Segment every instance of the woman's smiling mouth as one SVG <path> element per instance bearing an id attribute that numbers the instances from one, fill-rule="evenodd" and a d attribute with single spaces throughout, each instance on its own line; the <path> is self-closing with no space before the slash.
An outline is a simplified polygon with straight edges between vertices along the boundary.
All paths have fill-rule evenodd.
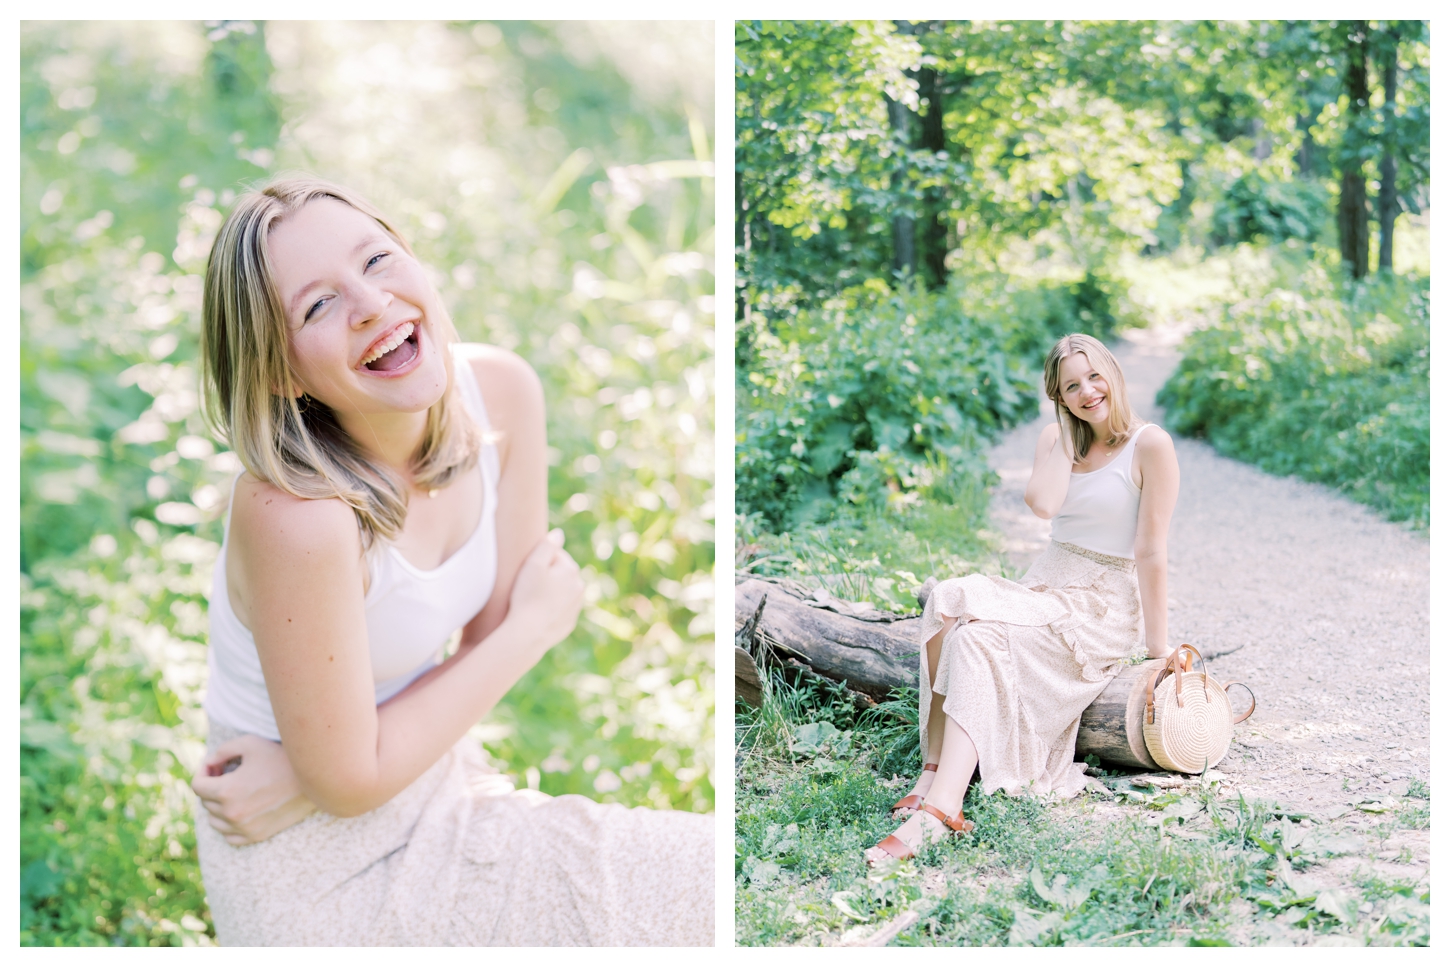
<path id="1" fill-rule="evenodd" d="M 415 360 L 419 354 L 415 323 L 407 321 L 373 344 L 360 363 L 359 368 L 368 372 L 383 373 L 396 372 Z"/>

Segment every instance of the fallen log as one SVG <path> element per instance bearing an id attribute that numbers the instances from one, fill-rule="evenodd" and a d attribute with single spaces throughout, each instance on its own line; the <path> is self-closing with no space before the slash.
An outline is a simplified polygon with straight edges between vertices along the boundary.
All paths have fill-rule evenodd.
<path id="1" fill-rule="evenodd" d="M 916 630 L 918 617 L 880 619 L 881 612 L 870 612 L 865 619 L 840 613 L 831 606 L 849 609 L 850 605 L 822 594 L 808 601 L 800 596 L 800 588 L 753 577 L 736 586 L 736 627 L 738 632 L 759 612 L 754 629 L 754 648 L 736 641 L 759 661 L 765 648 L 777 660 L 795 659 L 826 678 L 842 682 L 876 701 L 884 700 L 897 687 L 915 688 L 918 684 Z M 767 599 L 760 611 L 761 597 Z"/>
<path id="2" fill-rule="evenodd" d="M 1101 695 L 1085 709 L 1080 722 L 1074 758 L 1082 760 L 1089 754 L 1095 754 L 1103 763 L 1124 768 L 1161 769 L 1151 757 L 1143 736 L 1143 724 L 1147 682 L 1166 666 L 1166 659 L 1155 659 L 1123 670 L 1113 679 Z"/>
<path id="3" fill-rule="evenodd" d="M 897 687 L 918 688 L 919 651 L 915 636 L 920 617 L 902 617 L 866 609 L 792 582 L 743 576 L 735 591 L 736 635 L 736 693 L 745 703 L 756 705 L 761 701 L 761 669 L 772 663 L 804 666 L 809 672 L 840 682 L 875 701 L 883 700 Z M 1161 659 L 1124 669 L 1083 713 L 1075 754 L 1081 760 L 1091 753 L 1107 766 L 1157 770 L 1141 735 L 1146 679 L 1165 666 Z"/>

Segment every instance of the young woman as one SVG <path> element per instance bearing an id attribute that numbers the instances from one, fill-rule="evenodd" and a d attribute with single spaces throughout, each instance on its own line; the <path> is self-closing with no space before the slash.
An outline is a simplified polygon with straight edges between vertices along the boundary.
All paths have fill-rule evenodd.
<path id="1" fill-rule="evenodd" d="M 247 468 L 236 480 L 211 597 L 206 775 L 196 776 L 198 852 L 218 939 L 224 944 L 709 944 L 713 942 L 713 823 L 705 816 L 635 809 L 512 789 L 464 735 L 578 619 L 583 583 L 557 532 L 548 535 L 543 388 L 526 362 L 498 348 L 459 345 L 449 317 L 411 249 L 371 205 L 342 187 L 310 179 L 281 180 L 241 198 L 216 238 L 206 270 L 202 360 L 209 416 Z M 445 644 L 462 628 L 457 653 L 439 663 Z"/>
<path id="2" fill-rule="evenodd" d="M 1044 366 L 1044 386 L 1058 416 L 1040 435 L 1025 501 L 1038 517 L 1052 520 L 1052 542 L 1018 583 L 980 574 L 941 582 L 932 590 L 923 615 L 920 718 L 925 768 L 911 793 L 892 808 L 904 825 L 866 853 L 868 865 L 915 854 L 922 844 L 965 826 L 961 805 L 974 771 L 980 770 L 984 794 L 1000 789 L 1075 796 L 1086 785 L 1081 767 L 1072 762 L 1079 718 L 1144 639 L 1150 657 L 1167 657 L 1167 537 L 1180 479 L 1170 435 L 1134 417 L 1118 362 L 1096 338 L 1077 333 L 1059 340 Z"/>

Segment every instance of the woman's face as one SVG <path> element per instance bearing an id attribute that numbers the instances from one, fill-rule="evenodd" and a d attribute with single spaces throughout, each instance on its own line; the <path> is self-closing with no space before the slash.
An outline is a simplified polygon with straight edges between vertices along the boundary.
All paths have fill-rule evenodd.
<path id="1" fill-rule="evenodd" d="M 1093 367 L 1084 353 L 1078 352 L 1065 357 L 1059 365 L 1059 395 L 1072 414 L 1091 424 L 1101 423 L 1107 420 L 1109 415 L 1110 387 L 1106 377 Z"/>
<path id="2" fill-rule="evenodd" d="M 268 253 L 287 322 L 290 361 L 303 390 L 344 418 L 350 414 L 418 413 L 441 399 L 447 385 L 443 338 L 438 329 L 443 312 L 420 264 L 396 243 L 373 219 L 337 199 L 323 198 L 311 201 L 275 225 L 267 239 Z"/>

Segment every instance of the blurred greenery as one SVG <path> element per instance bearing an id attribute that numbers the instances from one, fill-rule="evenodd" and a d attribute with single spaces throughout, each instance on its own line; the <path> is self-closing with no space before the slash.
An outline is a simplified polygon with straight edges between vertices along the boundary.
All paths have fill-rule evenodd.
<path id="1" fill-rule="evenodd" d="M 239 190 L 279 170 L 306 170 L 356 188 L 393 216 L 433 273 L 464 339 L 488 341 L 519 351 L 543 376 L 550 406 L 550 510 L 589 581 L 580 629 L 546 658 L 474 732 L 486 749 L 521 785 L 651 807 L 712 811 L 713 217 L 711 26 L 698 24 L 325 24 L 228 22 L 193 23 L 26 23 L 21 32 L 22 577 L 21 654 L 21 943 L 26 944 L 208 944 L 211 926 L 195 861 L 188 779 L 202 752 L 207 592 L 235 458 L 207 436 L 198 415 L 196 355 L 202 268 L 212 235 Z"/>

